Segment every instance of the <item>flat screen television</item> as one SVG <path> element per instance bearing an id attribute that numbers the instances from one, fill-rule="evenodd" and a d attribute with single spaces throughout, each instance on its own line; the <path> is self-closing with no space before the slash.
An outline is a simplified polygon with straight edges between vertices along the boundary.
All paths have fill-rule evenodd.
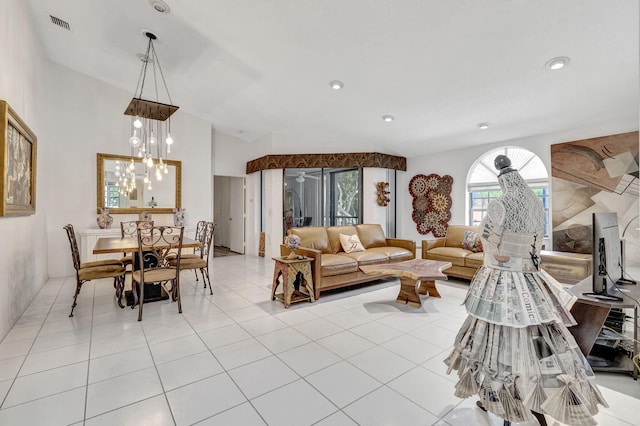
<path id="1" fill-rule="evenodd" d="M 614 293 L 616 284 L 632 283 L 624 279 L 624 263 L 623 244 L 620 237 L 617 214 L 614 212 L 601 212 L 592 214 L 593 241 L 592 252 L 593 279 L 592 282 L 593 292 L 584 294 L 609 300 L 622 301 L 622 298 L 618 296 Z"/>

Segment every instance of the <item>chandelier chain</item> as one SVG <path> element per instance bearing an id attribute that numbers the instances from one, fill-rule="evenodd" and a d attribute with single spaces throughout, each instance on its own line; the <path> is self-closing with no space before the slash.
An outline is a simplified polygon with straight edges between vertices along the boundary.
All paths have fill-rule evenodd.
<path id="1" fill-rule="evenodd" d="M 146 49 L 145 56 L 142 58 L 143 64 L 141 68 L 139 77 L 138 82 L 135 93 L 138 98 L 142 99 L 142 94 L 144 89 L 145 79 L 146 81 L 147 66 L 149 61 L 154 59 L 150 56 L 150 52 L 152 45 L 152 40 L 153 39 L 149 38 L 149 42 Z"/>
<path id="2" fill-rule="evenodd" d="M 155 47 L 152 43 L 151 48 L 153 51 L 153 55 L 155 60 L 154 65 L 156 61 L 157 63 L 159 72 L 169 101 L 169 104 L 173 105 L 173 104 L 164 75 L 159 60 L 157 60 L 157 55 L 155 49 Z M 156 80 L 155 75 L 155 65 L 154 68 L 154 82 L 155 80 L 157 85 L 157 80 Z M 156 97 L 157 95 L 157 87 L 156 85 Z"/>

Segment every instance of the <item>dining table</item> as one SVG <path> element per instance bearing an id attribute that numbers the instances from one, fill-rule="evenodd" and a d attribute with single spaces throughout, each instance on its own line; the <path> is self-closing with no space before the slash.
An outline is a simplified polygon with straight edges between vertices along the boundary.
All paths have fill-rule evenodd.
<path id="1" fill-rule="evenodd" d="M 99 237 L 97 240 L 93 250 L 93 254 L 103 254 L 126 253 L 134 253 L 138 251 L 138 242 L 137 238 L 105 237 Z M 202 247 L 202 243 L 196 240 L 185 237 L 183 237 L 182 248 L 197 248 Z M 171 248 L 178 248 L 177 244 L 173 244 Z M 156 243 L 156 247 L 159 247 Z"/>
<path id="2" fill-rule="evenodd" d="M 99 237 L 93 249 L 93 254 L 106 254 L 129 253 L 138 253 L 138 238 L 124 237 Z M 199 248 L 203 246 L 201 242 L 187 237 L 183 237 L 182 248 Z M 155 292 L 147 291 L 147 287 L 145 287 L 145 296 L 144 303 L 160 300 L 164 300 L 169 297 L 160 296 L 159 297 L 151 296 Z M 124 288 L 116 289 L 116 296 L 118 300 L 118 305 L 123 309 L 122 298 L 125 292 Z M 177 249 L 179 244 L 171 244 L 171 247 L 168 243 L 164 246 L 155 243 L 155 248 L 166 248 Z M 137 304 L 137 293 L 132 292 L 132 308 Z M 134 271 L 138 267 L 137 256 L 134 254 L 133 257 L 134 260 L 133 265 Z"/>

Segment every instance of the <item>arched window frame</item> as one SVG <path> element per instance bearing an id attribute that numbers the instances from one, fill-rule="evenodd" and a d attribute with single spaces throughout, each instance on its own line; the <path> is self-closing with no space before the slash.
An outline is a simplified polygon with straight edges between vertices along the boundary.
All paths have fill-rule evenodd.
<path id="1" fill-rule="evenodd" d="M 469 170 L 467 178 L 468 212 L 468 224 L 477 226 L 483 219 L 490 201 L 499 197 L 502 192 L 497 179 L 497 172 L 493 164 L 495 157 L 501 154 L 507 155 L 512 161 L 512 166 L 520 171 L 528 185 L 538 196 L 541 200 L 544 208 L 545 215 L 544 238 L 549 238 L 550 232 L 550 219 L 549 215 L 550 207 L 549 178 L 548 172 L 541 159 L 534 153 L 524 148 L 512 146 L 506 146 L 490 150 L 477 159 Z"/>

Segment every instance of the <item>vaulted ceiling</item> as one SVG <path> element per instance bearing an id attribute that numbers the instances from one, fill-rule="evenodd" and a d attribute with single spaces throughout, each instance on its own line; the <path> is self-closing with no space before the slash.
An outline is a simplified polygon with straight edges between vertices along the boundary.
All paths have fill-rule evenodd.
<path id="1" fill-rule="evenodd" d="M 272 134 L 307 135 L 336 142 L 348 151 L 380 151 L 395 155 L 412 156 L 531 136 L 568 132 L 585 138 L 638 129 L 639 77 L 639 8 L 637 0 L 237 0 L 165 0 L 171 13 L 160 13 L 152 7 L 153 0 L 29 0 L 35 24 L 49 60 L 134 93 L 141 63 L 136 55 L 145 51 L 146 37 L 141 33 L 148 29 L 158 35 L 157 52 L 174 102 L 184 111 L 212 122 L 217 129 L 251 142 Z M 571 58 L 563 70 L 551 71 L 544 64 L 558 55 Z M 70 23 L 70 31 L 53 24 L 50 15 Z M 345 82 L 341 91 L 330 88 L 330 80 Z M 479 122 L 492 123 L 485 131 L 476 127 Z M 396 119 L 385 123 L 382 116 L 388 114 Z"/>

